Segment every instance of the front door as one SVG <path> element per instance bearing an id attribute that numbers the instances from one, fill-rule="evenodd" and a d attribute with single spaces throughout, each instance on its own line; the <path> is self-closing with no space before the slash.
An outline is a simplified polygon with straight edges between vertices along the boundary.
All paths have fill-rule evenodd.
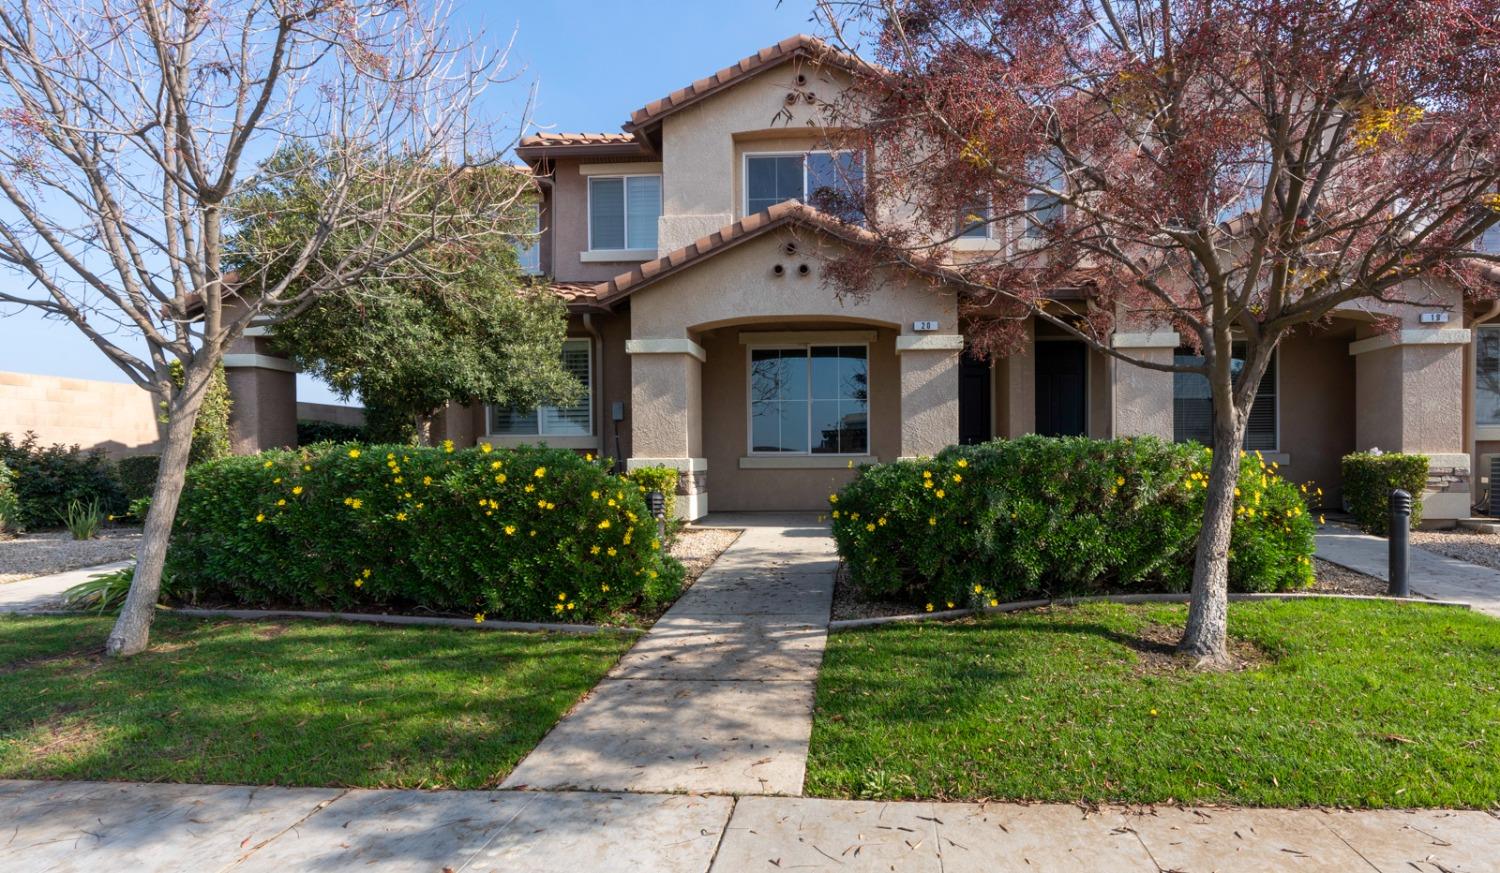
<path id="1" fill-rule="evenodd" d="M 959 444 L 970 445 L 985 442 L 992 439 L 991 397 L 991 368 L 989 362 L 979 360 L 966 351 L 960 360 L 959 375 L 960 380 L 959 399 Z"/>
<path id="2" fill-rule="evenodd" d="M 1047 436 L 1067 436 L 1082 435 L 1086 432 L 1087 362 L 1086 348 L 1083 343 L 1075 341 L 1037 341 L 1035 345 L 1036 362 L 1035 367 L 1036 433 Z"/>

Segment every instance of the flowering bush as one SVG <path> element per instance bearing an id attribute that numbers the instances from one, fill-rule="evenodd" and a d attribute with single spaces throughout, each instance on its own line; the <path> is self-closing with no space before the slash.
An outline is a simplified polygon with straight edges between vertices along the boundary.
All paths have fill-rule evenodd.
<path id="1" fill-rule="evenodd" d="M 638 602 L 661 602 L 676 596 L 683 568 L 666 554 L 639 491 L 595 461 L 565 450 L 538 448 L 454 450 L 451 444 L 433 448 L 331 444 L 224 459 L 191 468 L 168 560 L 179 591 L 194 590 L 201 599 L 254 605 L 417 608 L 520 620 L 592 620 Z"/>
<path id="2" fill-rule="evenodd" d="M 1197 444 L 1171 444 L 1152 438 L 1105 440 L 1029 436 L 1017 440 L 948 448 L 935 457 L 865 467 L 841 493 L 830 496 L 834 535 L 853 582 L 870 596 L 904 598 L 932 609 L 979 605 L 1036 594 L 1071 595 L 1126 591 L 1183 591 L 1189 587 L 1211 453 Z M 1241 462 L 1230 556 L 1230 585 L 1234 591 L 1269 591 L 1302 588 L 1312 583 L 1313 525 L 1300 488 L 1280 478 L 1276 468 L 1251 452 Z"/>

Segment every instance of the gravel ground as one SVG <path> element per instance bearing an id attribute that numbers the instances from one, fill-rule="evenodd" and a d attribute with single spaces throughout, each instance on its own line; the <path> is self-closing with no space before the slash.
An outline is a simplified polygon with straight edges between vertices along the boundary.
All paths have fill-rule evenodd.
<path id="1" fill-rule="evenodd" d="M 9 539 L 0 540 L 0 584 L 82 567 L 128 559 L 134 556 L 141 533 L 138 528 L 115 528 L 102 531 L 96 539 L 75 542 L 67 531 L 27 533 Z"/>
<path id="2" fill-rule="evenodd" d="M 731 545 L 741 534 L 738 530 L 711 528 L 698 529 L 686 528 L 680 530 L 669 547 L 669 553 L 686 567 L 686 585 L 691 585 L 721 553 Z"/>
<path id="3" fill-rule="evenodd" d="M 836 582 L 832 614 L 832 620 L 841 620 L 914 614 L 922 611 L 921 607 L 898 601 L 865 601 L 848 581 L 846 574 L 841 567 Z M 1315 558 L 1316 581 L 1309 591 L 1318 593 L 1372 595 L 1385 595 L 1388 584 L 1382 580 Z"/>
<path id="4" fill-rule="evenodd" d="M 1500 534 L 1490 534 L 1461 530 L 1424 531 L 1417 530 L 1410 533 L 1411 544 L 1446 556 L 1495 569 L 1500 569 Z"/>

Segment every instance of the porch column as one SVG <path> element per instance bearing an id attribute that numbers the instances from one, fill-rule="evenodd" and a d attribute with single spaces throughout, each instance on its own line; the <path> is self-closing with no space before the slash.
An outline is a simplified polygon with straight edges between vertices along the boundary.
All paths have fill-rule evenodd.
<path id="1" fill-rule="evenodd" d="M 701 346 L 688 338 L 642 338 L 626 340 L 626 352 L 631 358 L 631 431 L 632 457 L 627 460 L 627 469 L 651 466 L 673 467 L 679 471 L 676 505 L 677 515 L 688 520 L 700 518 L 708 513 L 707 463 L 702 447 L 702 367 L 707 355 Z"/>
<path id="2" fill-rule="evenodd" d="M 237 454 L 252 454 L 266 449 L 296 446 L 296 366 L 270 348 L 268 336 L 263 328 L 251 327 L 234 343 L 223 357 L 227 387 L 231 398 L 229 422 L 231 450 Z"/>
<path id="3" fill-rule="evenodd" d="M 1137 366 L 1118 360 L 1112 360 L 1113 380 L 1113 411 L 1112 434 L 1117 437 L 1151 435 L 1170 441 L 1174 438 L 1173 374 Z M 1143 361 L 1170 364 L 1180 341 L 1175 331 L 1155 331 L 1151 332 L 1119 332 L 1113 336 L 1113 347 Z"/>
<path id="4" fill-rule="evenodd" d="M 1036 431 L 1035 318 L 1028 317 L 1023 323 L 1024 337 L 1021 342 L 1022 350 L 997 360 L 994 372 L 997 420 L 994 424 L 994 436 L 1010 440 Z"/>
<path id="5" fill-rule="evenodd" d="M 901 457 L 930 456 L 959 440 L 958 396 L 959 392 L 959 363 L 964 338 L 960 335 L 927 334 L 923 335 L 904 335 L 896 337 L 896 351 L 900 360 L 901 388 Z"/>
<path id="6" fill-rule="evenodd" d="M 1464 445 L 1463 429 L 1465 349 L 1472 336 L 1468 329 L 1406 329 L 1352 343 L 1348 350 L 1356 359 L 1355 448 L 1426 454 L 1431 459 L 1427 489 L 1423 496 L 1423 520 L 1444 521 L 1467 517 L 1471 514 L 1470 457 Z"/>

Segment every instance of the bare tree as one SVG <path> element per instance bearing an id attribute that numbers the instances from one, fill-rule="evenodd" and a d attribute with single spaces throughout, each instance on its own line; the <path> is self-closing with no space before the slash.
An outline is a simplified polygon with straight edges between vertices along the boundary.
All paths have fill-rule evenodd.
<path id="1" fill-rule="evenodd" d="M 1387 315 L 1405 305 L 1434 305 L 1426 280 L 1438 278 L 1475 294 L 1490 295 L 1496 256 L 1475 253 L 1473 243 L 1500 218 L 1495 155 L 1500 128 L 1499 5 L 1493 0 L 1382 0 L 1346 3 L 1300 0 L 824 0 L 820 8 L 834 39 L 851 50 L 866 36 L 876 64 L 863 69 L 835 116 L 873 151 L 864 180 L 873 204 L 868 225 L 879 241 L 829 266 L 836 283 L 858 292 L 889 262 L 934 269 L 959 288 L 973 343 L 983 352 L 1009 351 L 1027 318 L 1041 319 L 1129 365 L 1205 377 L 1212 395 L 1213 456 L 1182 651 L 1212 663 L 1225 657 L 1229 544 L 1242 443 L 1256 390 L 1278 344 L 1294 329 L 1324 321 L 1341 306 Z M 1139 329 L 1175 330 L 1199 354 L 1189 361 L 1163 362 L 1116 349 L 1110 339 L 1121 322 Z M 957 253 L 953 243 L 968 233 L 998 244 Z M 1085 292 L 1085 305 L 1059 304 L 1063 289 Z"/>
<path id="2" fill-rule="evenodd" d="M 19 303 L 71 322 L 136 383 L 152 393 L 162 412 L 164 449 L 131 590 L 106 647 L 109 654 L 124 657 L 145 649 L 187 462 L 193 426 L 211 374 L 229 345 L 251 325 L 287 318 L 328 292 L 351 287 L 373 271 L 391 269 L 425 246 L 461 243 L 509 215 L 485 202 L 522 197 L 527 181 L 516 174 L 478 174 L 489 180 L 508 179 L 504 189 L 474 197 L 471 169 L 492 162 L 507 148 L 472 114 L 477 98 L 504 73 L 506 53 L 449 33 L 449 7 L 394 0 L 6 0 L 0 12 L 0 258 L 28 278 L 28 291 L 0 291 L 0 301 Z M 314 177 L 325 195 L 304 237 L 265 240 L 254 262 L 276 266 L 254 275 L 225 275 L 224 240 L 246 216 L 234 214 L 240 193 L 254 185 L 294 184 Z M 331 235 L 353 229 L 359 244 L 340 247 L 337 263 L 319 263 L 315 281 L 300 281 Z M 270 155 L 291 151 L 302 159 L 258 164 Z M 170 377 L 174 361 L 183 369 L 180 387 Z"/>

